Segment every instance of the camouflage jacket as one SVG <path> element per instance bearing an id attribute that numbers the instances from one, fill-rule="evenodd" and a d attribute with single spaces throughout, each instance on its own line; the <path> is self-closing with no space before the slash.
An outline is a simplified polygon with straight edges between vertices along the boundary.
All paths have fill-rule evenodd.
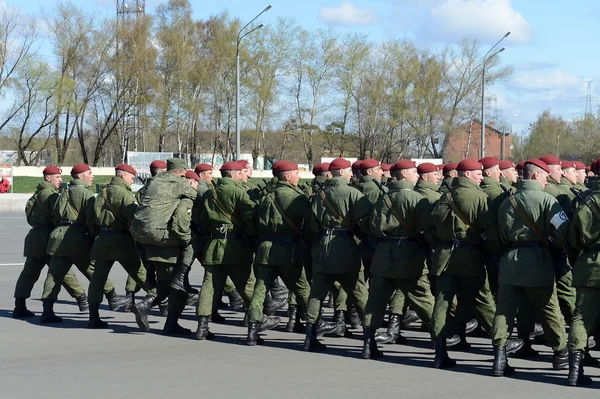
<path id="1" fill-rule="evenodd" d="M 27 222 L 32 228 L 28 233 L 25 239 L 23 256 L 45 259 L 48 241 L 52 231 L 56 226 L 56 221 L 53 212 L 54 207 L 58 197 L 58 191 L 50 182 L 42 181 L 38 185 L 32 198 L 33 200 L 30 209 L 26 209 Z"/>

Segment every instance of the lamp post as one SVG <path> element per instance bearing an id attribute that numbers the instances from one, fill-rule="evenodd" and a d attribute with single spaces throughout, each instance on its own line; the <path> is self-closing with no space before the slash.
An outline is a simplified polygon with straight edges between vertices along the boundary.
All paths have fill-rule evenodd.
<path id="1" fill-rule="evenodd" d="M 505 50 L 505 47 L 502 48 L 494 53 L 488 57 L 488 56 L 498 45 L 501 42 L 508 36 L 512 33 L 509 31 L 484 55 L 484 59 L 482 67 L 482 100 L 481 123 L 481 152 L 480 156 L 481 158 L 485 157 L 485 69 L 487 62 L 497 55 Z"/>
<path id="2" fill-rule="evenodd" d="M 253 32 L 263 27 L 264 23 L 254 28 L 243 35 L 241 35 L 244 30 L 265 12 L 272 8 L 272 5 L 269 5 L 264 9 L 248 23 L 238 31 L 236 50 L 236 117 L 235 121 L 236 131 L 236 155 L 235 159 L 239 159 L 241 155 L 240 142 L 240 128 L 239 121 L 240 117 L 239 96 L 240 87 L 239 78 L 239 49 L 241 41 L 248 35 Z"/>

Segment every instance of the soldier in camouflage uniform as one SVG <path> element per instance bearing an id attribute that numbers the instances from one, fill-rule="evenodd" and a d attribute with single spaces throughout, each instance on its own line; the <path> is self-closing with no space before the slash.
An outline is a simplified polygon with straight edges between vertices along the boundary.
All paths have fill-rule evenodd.
<path id="1" fill-rule="evenodd" d="M 130 231 L 134 239 L 146 247 L 147 260 L 156 272 L 157 288 L 156 295 L 149 292 L 145 299 L 134 305 L 132 309 L 139 327 L 144 331 L 149 331 L 148 312 L 155 303 L 168 296 L 168 314 L 163 330 L 164 335 L 182 335 L 191 334 L 190 330 L 179 326 L 178 320 L 186 304 L 188 296 L 184 286 L 184 277 L 194 260 L 194 252 L 191 233 L 191 218 L 193 203 L 196 198 L 197 182 L 193 179 L 186 179 L 186 162 L 182 159 L 172 158 L 167 161 L 167 172 L 155 176 L 148 188 L 131 221 Z"/>
<path id="2" fill-rule="evenodd" d="M 202 263 L 206 269 L 197 310 L 198 324 L 195 338 L 200 340 L 211 339 L 215 336 L 208 330 L 209 319 L 213 309 L 214 293 L 222 290 L 227 277 L 231 277 L 234 284 L 244 300 L 245 304 L 249 307 L 253 286 L 248 288 L 252 272 L 252 247 L 250 238 L 255 236 L 254 220 L 256 212 L 256 204 L 250 197 L 241 182 L 246 178 L 242 170 L 247 166 L 239 162 L 226 162 L 221 168 L 222 177 L 216 187 L 212 190 L 208 191 L 200 215 L 201 228 L 211 237 L 206 241 L 204 256 Z"/>
<path id="3" fill-rule="evenodd" d="M 90 188 L 93 181 L 93 174 L 89 166 L 85 164 L 76 164 L 71 171 L 72 179 L 67 190 L 60 195 L 53 210 L 53 215 L 59 226 L 51 232 L 46 253 L 52 257 L 44 284 L 44 289 L 42 297 L 44 311 L 41 316 L 41 324 L 62 322 L 62 318 L 55 315 L 53 305 L 56 300 L 65 276 L 73 264 L 90 280 L 94 271 L 94 262 L 90 260 L 90 254 L 97 229 L 94 214 L 94 196 Z M 107 280 L 104 286 L 104 292 L 109 302 L 110 310 L 116 310 L 127 303 L 127 298 L 118 296 L 111 281 Z"/>
<path id="4" fill-rule="evenodd" d="M 560 312 L 554 283 L 555 279 L 552 257 L 547 249 L 549 245 L 564 246 L 569 229 L 569 221 L 559 203 L 554 198 L 543 191 L 550 170 L 545 163 L 537 159 L 526 161 L 523 171 L 523 180 L 518 183 L 518 189 L 515 195 L 504 200 L 498 212 L 498 223 L 502 242 L 509 247 L 503 254 L 500 262 L 499 289 L 492 333 L 492 341 L 494 348 L 494 360 L 492 375 L 499 376 L 514 374 L 514 369 L 508 365 L 506 357 L 506 342 L 512 331 L 517 308 L 524 302 L 530 303 L 543 326 L 547 341 L 554 351 L 553 365 L 555 369 L 563 369 L 567 366 L 568 358 L 563 317 Z"/>
<path id="5" fill-rule="evenodd" d="M 500 160 L 499 165 L 501 173 L 500 179 L 500 183 L 504 188 L 504 189 L 508 190 L 510 194 L 514 194 L 516 191 L 516 185 L 518 181 L 518 173 L 515 165 L 512 161 L 508 160 Z"/>
<path id="6" fill-rule="evenodd" d="M 586 177 L 587 177 L 586 172 L 586 165 L 583 163 L 579 161 L 575 161 L 576 167 L 576 182 L 575 182 L 573 187 L 577 190 L 581 192 L 584 192 L 588 190 L 587 186 L 585 185 Z"/>
<path id="7" fill-rule="evenodd" d="M 116 172 L 107 187 L 103 189 L 96 199 L 94 207 L 96 222 L 100 230 L 91 250 L 91 259 L 95 261 L 95 269 L 90 282 L 89 293 L 90 309 L 88 327 L 92 329 L 105 328 L 109 325 L 100 319 L 99 312 L 99 307 L 102 300 L 102 288 L 106 282 L 114 262 L 118 261 L 135 283 L 145 291 L 147 295 L 156 296 L 156 289 L 147 285 L 146 270 L 142 263 L 134 240 L 129 231 L 130 224 L 138 205 L 131 190 L 131 186 L 136 174 L 135 169 L 126 164 L 116 165 Z"/>
<path id="8" fill-rule="evenodd" d="M 312 250 L 313 268 L 313 279 L 307 313 L 307 328 L 304 351 L 321 351 L 325 349 L 325 345 L 318 341 L 316 323 L 319 317 L 322 302 L 335 281 L 339 281 L 344 289 L 349 293 L 362 319 L 368 293 L 365 286 L 359 283 L 362 272 L 358 246 L 353 236 L 368 231 L 368 215 L 371 209 L 368 199 L 357 190 L 348 186 L 352 174 L 350 161 L 338 158 L 331 163 L 329 168 L 334 178 L 325 181 L 325 188 L 314 197 L 312 205 L 311 230 L 318 237 L 314 242 Z"/>
<path id="9" fill-rule="evenodd" d="M 375 341 L 375 332 L 381 325 L 388 299 L 395 290 L 401 292 L 408 298 L 425 325 L 429 327 L 433 308 L 434 300 L 427 276 L 426 258 L 428 254 L 424 245 L 425 239 L 421 232 L 429 229 L 430 206 L 427 200 L 412 189 L 419 178 L 415 162 L 408 160 L 400 160 L 392 167 L 395 179 L 389 186 L 390 192 L 378 198 L 370 217 L 371 231 L 381 239 L 373 256 L 371 288 L 365 311 L 365 322 L 364 341 L 362 358 L 374 358 L 382 356 Z M 396 320 L 399 324 L 399 315 L 395 314 Z"/>
<path id="10" fill-rule="evenodd" d="M 30 297 L 33 287 L 37 281 L 44 266 L 50 263 L 50 258 L 45 254 L 49 237 L 56 224 L 53 214 L 53 209 L 58 197 L 58 189 L 62 181 L 61 175 L 62 170 L 54 166 L 47 166 L 43 172 L 44 180 L 38 184 L 36 191 L 27 204 L 26 209 L 27 222 L 32 226 L 25 239 L 24 254 L 26 258 L 24 267 L 17 281 L 14 294 L 15 300 L 15 308 L 12 314 L 12 318 L 27 318 L 36 316 L 26 308 L 26 298 Z M 77 301 L 80 311 L 88 311 L 88 300 L 83 288 L 70 268 L 62 283 L 68 293 Z"/>
<path id="11" fill-rule="evenodd" d="M 391 171 L 390 171 L 392 164 L 382 163 L 381 166 L 381 170 L 382 168 L 383 175 L 381 180 L 382 184 L 386 185 L 388 183 L 392 181 Z"/>
<path id="12" fill-rule="evenodd" d="M 458 173 L 456 169 L 459 163 L 447 163 L 443 168 L 443 179 L 439 191 L 443 194 L 448 193 L 448 188 L 452 186 L 452 183 L 457 176 L 458 178 Z"/>

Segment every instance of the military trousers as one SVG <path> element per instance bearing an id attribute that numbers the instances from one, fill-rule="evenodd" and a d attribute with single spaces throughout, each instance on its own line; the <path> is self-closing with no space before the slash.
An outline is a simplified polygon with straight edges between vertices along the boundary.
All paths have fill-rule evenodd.
<path id="1" fill-rule="evenodd" d="M 577 287 L 576 292 L 576 303 L 574 315 L 570 325 L 569 338 L 568 346 L 570 350 L 576 350 L 583 351 L 587 346 L 587 341 L 593 330 L 598 320 L 600 311 L 600 287 Z"/>
<path id="2" fill-rule="evenodd" d="M 102 303 L 103 295 L 103 287 L 108 279 L 111 269 L 115 261 L 111 260 L 95 260 L 94 272 L 90 281 L 89 292 L 89 303 Z M 146 282 L 146 270 L 143 266 L 140 260 L 123 260 L 119 262 L 137 286 L 140 286 L 148 295 L 156 297 L 156 288 L 148 286 Z M 127 291 L 131 293 L 136 291 Z"/>
<path id="3" fill-rule="evenodd" d="M 514 321 L 517 310 L 525 302 L 530 303 L 538 319 L 543 326 L 547 342 L 556 351 L 560 351 L 566 347 L 566 337 L 564 324 L 564 319 L 560 311 L 556 290 L 554 286 L 550 287 L 523 287 L 501 284 L 499 287 L 497 308 L 492 329 L 492 342 L 494 346 L 505 346 L 514 326 Z"/>
<path id="4" fill-rule="evenodd" d="M 248 282 L 251 278 L 252 274 L 252 267 L 246 263 L 234 265 L 205 265 L 205 272 L 199 298 L 197 309 L 197 315 L 203 317 L 208 317 L 212 315 L 215 293 L 221 293 L 227 279 L 229 276 L 237 290 L 244 301 L 246 307 L 248 309 L 253 292 L 252 289 L 248 290 Z"/>
<path id="5" fill-rule="evenodd" d="M 573 279 L 572 271 L 570 271 L 560 278 L 556 279 L 556 288 L 560 309 L 564 317 L 566 323 L 570 325 L 575 310 L 576 296 L 576 291 L 572 284 L 572 277 Z"/>
<path id="6" fill-rule="evenodd" d="M 125 292 L 128 293 L 134 293 L 138 292 L 141 288 L 138 284 L 134 278 L 128 275 L 125 285 Z M 145 271 L 144 273 L 144 277 L 146 275 Z"/>
<path id="7" fill-rule="evenodd" d="M 52 256 L 49 266 L 48 273 L 44 283 L 44 290 L 42 295 L 42 299 L 48 299 L 57 300 L 61 285 L 63 282 L 73 263 L 90 281 L 94 273 L 95 263 L 88 258 L 90 257 L 75 258 L 60 256 Z M 103 289 L 104 293 L 107 294 L 115 289 L 113 283 L 107 279 Z"/>
<path id="8" fill-rule="evenodd" d="M 27 257 L 22 271 L 20 274 L 16 284 L 14 296 L 16 298 L 30 298 L 32 289 L 39 278 L 42 270 L 46 265 L 50 263 L 50 257 L 45 259 L 43 258 Z M 70 268 L 63 279 L 62 285 L 72 298 L 77 298 L 81 296 L 85 293 L 83 286 L 79 282 L 74 272 Z"/>
<path id="9" fill-rule="evenodd" d="M 363 272 L 362 268 L 355 271 L 341 274 L 319 273 L 314 273 L 309 298 L 307 312 L 307 323 L 314 324 L 318 320 L 322 304 L 327 294 L 331 289 L 337 280 L 346 292 L 351 293 L 350 298 L 351 304 L 355 305 L 357 311 L 362 321 L 363 319 L 368 293 L 364 278 Z"/>
<path id="10" fill-rule="evenodd" d="M 296 300 L 301 310 L 306 310 L 310 291 L 310 286 L 306 278 L 304 270 L 301 266 L 286 266 L 264 265 L 257 265 L 256 270 L 256 279 L 250 304 L 248 311 L 248 318 L 249 322 L 258 322 L 262 319 L 264 301 L 267 294 L 270 290 L 275 279 L 280 277 L 288 289 L 296 294 Z"/>
<path id="11" fill-rule="evenodd" d="M 370 283 L 370 290 L 365 311 L 365 328 L 377 329 L 382 325 L 385 314 L 386 306 L 391 294 L 397 292 L 401 292 L 408 300 L 421 319 L 425 326 L 430 327 L 435 300 L 431 292 L 430 284 L 426 275 L 417 278 L 409 279 L 396 279 L 384 277 L 376 274 L 371 276 Z"/>
<path id="12" fill-rule="evenodd" d="M 477 276 L 460 276 L 448 273 L 444 273 L 436 277 L 436 287 L 435 302 L 432 319 L 432 334 L 433 338 L 448 338 L 452 336 L 452 319 L 451 314 L 452 304 L 456 296 L 458 303 L 456 318 L 456 323 L 468 321 L 460 318 L 460 307 L 463 306 L 468 309 L 472 309 L 476 318 L 484 330 L 490 332 L 496 308 L 487 281 L 485 270 Z M 464 316 L 468 318 L 468 312 L 463 312 Z"/>

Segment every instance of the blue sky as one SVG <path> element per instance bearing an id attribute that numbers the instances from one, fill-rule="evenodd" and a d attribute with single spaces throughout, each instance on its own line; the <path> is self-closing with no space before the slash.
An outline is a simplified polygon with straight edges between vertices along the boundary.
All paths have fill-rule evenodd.
<path id="1" fill-rule="evenodd" d="M 515 72 L 507 81 L 488 88 L 487 92 L 496 95 L 498 106 L 517 134 L 547 108 L 569 120 L 581 116 L 585 109 L 585 96 L 587 92 L 587 79 L 592 81 L 593 110 L 597 111 L 600 88 L 599 57 L 596 46 L 600 39 L 600 3 L 596 0 L 487 0 L 306 0 L 301 1 L 283 0 L 270 0 L 273 8 L 261 17 L 263 24 L 274 23 L 278 17 L 294 18 L 307 29 L 332 27 L 341 33 L 356 31 L 366 33 L 375 42 L 391 38 L 408 38 L 423 46 L 439 46 L 456 43 L 463 37 L 475 37 L 486 46 L 492 46 L 507 30 L 513 32 L 502 44 L 508 48 L 501 55 L 501 65 L 511 65 Z M 203 1 L 191 0 L 197 18 L 203 18 L 225 11 L 247 22 L 269 4 L 269 0 L 219 0 Z M 29 13 L 37 13 L 44 7 L 51 7 L 54 0 L 0 0 L 0 5 L 19 8 Z M 98 14 L 112 15 L 115 11 L 115 0 L 79 0 L 74 3 L 96 10 Z M 147 0 L 147 11 L 152 12 L 160 0 Z"/>

